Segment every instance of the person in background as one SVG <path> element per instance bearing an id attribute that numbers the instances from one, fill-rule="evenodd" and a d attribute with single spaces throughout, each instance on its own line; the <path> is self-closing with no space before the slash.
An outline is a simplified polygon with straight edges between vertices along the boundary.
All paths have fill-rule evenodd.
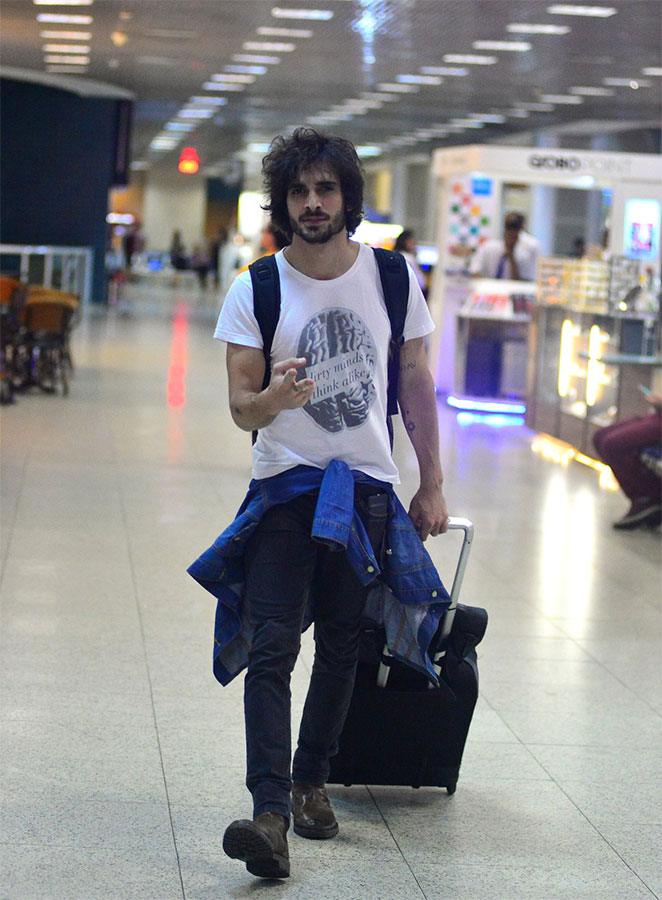
<path id="1" fill-rule="evenodd" d="M 286 236 L 278 229 L 273 224 L 270 220 L 265 223 L 261 233 L 260 256 L 267 255 L 272 255 L 287 246 L 290 242 Z"/>
<path id="2" fill-rule="evenodd" d="M 570 255 L 575 258 L 582 259 L 586 254 L 586 246 L 584 238 L 579 236 L 574 239 L 572 251 Z"/>
<path id="3" fill-rule="evenodd" d="M 135 223 L 127 226 L 122 237 L 122 250 L 124 257 L 124 266 L 127 276 L 131 273 L 134 255 L 136 252 L 136 240 L 137 228 Z"/>
<path id="4" fill-rule="evenodd" d="M 405 258 L 413 270 L 420 288 L 425 296 L 427 296 L 427 283 L 425 275 L 417 259 L 417 245 L 414 231 L 410 229 L 404 229 L 398 236 L 395 241 L 394 250 L 402 254 Z"/>
<path id="5" fill-rule="evenodd" d="M 448 530 L 448 513 L 443 495 L 435 393 L 424 350 L 424 337 L 435 328 L 413 273 L 409 269 L 407 310 L 399 362 L 398 398 L 405 428 L 418 460 L 421 483 L 406 512 L 392 489 L 400 479 L 392 456 L 385 414 L 390 328 L 375 255 L 369 247 L 350 239 L 363 217 L 363 171 L 354 146 L 343 138 L 323 135 L 311 128 L 297 128 L 292 135 L 276 137 L 262 163 L 268 210 L 277 228 L 292 240 L 275 258 L 281 288 L 281 312 L 271 350 L 270 380 L 264 388 L 265 361 L 262 334 L 255 317 L 250 272 L 237 275 L 220 312 L 215 337 L 226 342 L 230 409 L 234 421 L 243 431 L 258 431 L 253 450 L 253 479 L 238 518 L 187 571 L 218 598 L 214 673 L 225 685 L 247 664 L 244 693 L 248 785 L 253 798 L 253 819 L 238 819 L 227 827 L 222 844 L 227 856 L 244 861 L 250 874 L 268 878 L 288 877 L 290 868 L 287 834 L 292 814 L 296 833 L 309 839 L 333 839 L 339 829 L 325 786 L 351 699 L 359 651 L 360 624 L 370 589 L 380 590 L 379 571 L 395 593 L 379 598 L 400 635 L 413 626 L 402 617 L 431 618 L 431 635 L 449 599 L 421 541 Z M 300 649 L 301 632 L 314 620 L 315 657 L 294 760 L 291 755 L 290 677 Z M 403 652 L 427 665 L 427 639 L 417 625 Z M 403 570 L 413 573 L 407 587 L 388 580 Z"/>
<path id="6" fill-rule="evenodd" d="M 173 281 L 173 286 L 177 286 L 179 279 L 179 272 L 188 268 L 189 262 L 182 239 L 180 230 L 175 230 L 172 237 L 170 249 L 170 259 L 172 267 L 175 271 L 175 275 Z"/>
<path id="7" fill-rule="evenodd" d="M 539 241 L 524 231 L 525 220 L 523 214 L 516 212 L 510 212 L 505 216 L 503 238 L 488 240 L 479 246 L 469 265 L 469 271 L 471 275 L 479 277 L 529 281 L 535 281 L 537 262 L 540 252 Z"/>
<path id="8" fill-rule="evenodd" d="M 264 256 L 273 255 L 288 245 L 290 242 L 286 236 L 269 221 L 264 224 L 260 236 L 260 244 L 257 258 Z M 238 270 L 237 274 L 240 274 L 248 270 L 250 263 L 243 266 Z"/>
<path id="9" fill-rule="evenodd" d="M 207 282 L 210 265 L 209 257 L 200 244 L 194 245 L 191 261 L 191 267 L 196 273 L 198 277 L 200 288 L 204 291 L 207 286 Z"/>
<path id="10" fill-rule="evenodd" d="M 218 289 L 220 282 L 220 256 L 222 247 L 227 243 L 228 237 L 228 231 L 226 227 L 220 226 L 215 237 L 210 243 L 210 250 L 209 254 L 210 260 L 210 271 L 212 275 L 214 287 Z"/>
<path id="11" fill-rule="evenodd" d="M 624 516 L 613 524 L 615 529 L 630 529 L 645 525 L 651 526 L 658 525 L 662 519 L 662 483 L 659 477 L 642 463 L 640 457 L 643 448 L 662 444 L 662 394 L 650 394 L 646 398 L 652 409 L 650 414 L 632 418 L 598 429 L 593 438 L 593 443 L 601 459 L 610 466 L 621 488 L 630 501 L 630 508 Z"/>

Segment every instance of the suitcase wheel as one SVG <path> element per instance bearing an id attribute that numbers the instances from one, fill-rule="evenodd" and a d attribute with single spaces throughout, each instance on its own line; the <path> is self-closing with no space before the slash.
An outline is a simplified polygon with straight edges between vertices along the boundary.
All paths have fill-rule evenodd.
<path id="1" fill-rule="evenodd" d="M 453 782 L 453 783 L 446 785 L 446 788 L 448 795 L 453 795 L 456 791 L 457 786 L 457 782 Z"/>

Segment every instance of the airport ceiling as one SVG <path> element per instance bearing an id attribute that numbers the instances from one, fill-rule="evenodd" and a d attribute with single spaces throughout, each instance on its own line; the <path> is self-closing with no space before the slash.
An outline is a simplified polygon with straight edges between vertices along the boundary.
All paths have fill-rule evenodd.
<path id="1" fill-rule="evenodd" d="M 435 147 L 489 141 L 550 127 L 583 135 L 660 126 L 662 73 L 662 0 L 585 0 L 581 7 L 542 0 L 166 0 L 3 0 L 0 11 L 2 65 L 78 82 L 107 82 L 136 96 L 132 155 L 135 167 L 172 167 L 183 145 L 195 145 L 201 159 L 201 172 L 230 177 L 239 166 L 258 164 L 265 145 L 274 135 L 305 123 L 344 135 L 359 145 L 366 160 L 432 152 Z M 72 24 L 42 16 L 88 16 L 92 21 Z"/>

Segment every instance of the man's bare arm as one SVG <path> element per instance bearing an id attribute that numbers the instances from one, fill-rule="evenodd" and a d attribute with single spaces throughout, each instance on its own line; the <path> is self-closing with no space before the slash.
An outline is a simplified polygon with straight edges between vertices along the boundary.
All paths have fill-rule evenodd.
<path id="1" fill-rule="evenodd" d="M 398 398 L 404 425 L 414 448 L 418 462 L 420 475 L 420 487 L 410 503 L 409 515 L 424 541 L 430 533 L 434 536 L 448 530 L 448 513 L 442 489 L 443 477 L 439 456 L 438 424 L 435 392 L 432 377 L 428 368 L 423 338 L 406 341 L 400 350 Z"/>
<path id="2" fill-rule="evenodd" d="M 266 389 L 262 390 L 265 367 L 264 355 L 261 349 L 236 344 L 228 343 L 226 361 L 228 375 L 230 411 L 234 422 L 242 429 L 248 431 L 258 430 L 270 424 L 281 410 L 302 407 L 311 398 L 315 386 L 311 378 L 295 382 L 297 369 L 306 363 L 305 358 L 291 358 L 277 363 L 273 366 L 270 383 Z"/>

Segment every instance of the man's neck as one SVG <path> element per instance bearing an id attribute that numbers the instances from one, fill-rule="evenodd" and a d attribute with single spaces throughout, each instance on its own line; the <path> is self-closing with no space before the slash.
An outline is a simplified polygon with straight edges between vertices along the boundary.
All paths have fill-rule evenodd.
<path id="1" fill-rule="evenodd" d="M 305 241 L 297 234 L 293 235 L 292 243 L 285 249 L 284 255 L 288 263 L 303 274 L 311 278 L 319 280 L 329 280 L 339 277 L 351 268 L 359 252 L 359 244 L 348 239 L 347 235 L 344 231 L 331 238 L 328 242 L 321 244 L 312 244 Z"/>

